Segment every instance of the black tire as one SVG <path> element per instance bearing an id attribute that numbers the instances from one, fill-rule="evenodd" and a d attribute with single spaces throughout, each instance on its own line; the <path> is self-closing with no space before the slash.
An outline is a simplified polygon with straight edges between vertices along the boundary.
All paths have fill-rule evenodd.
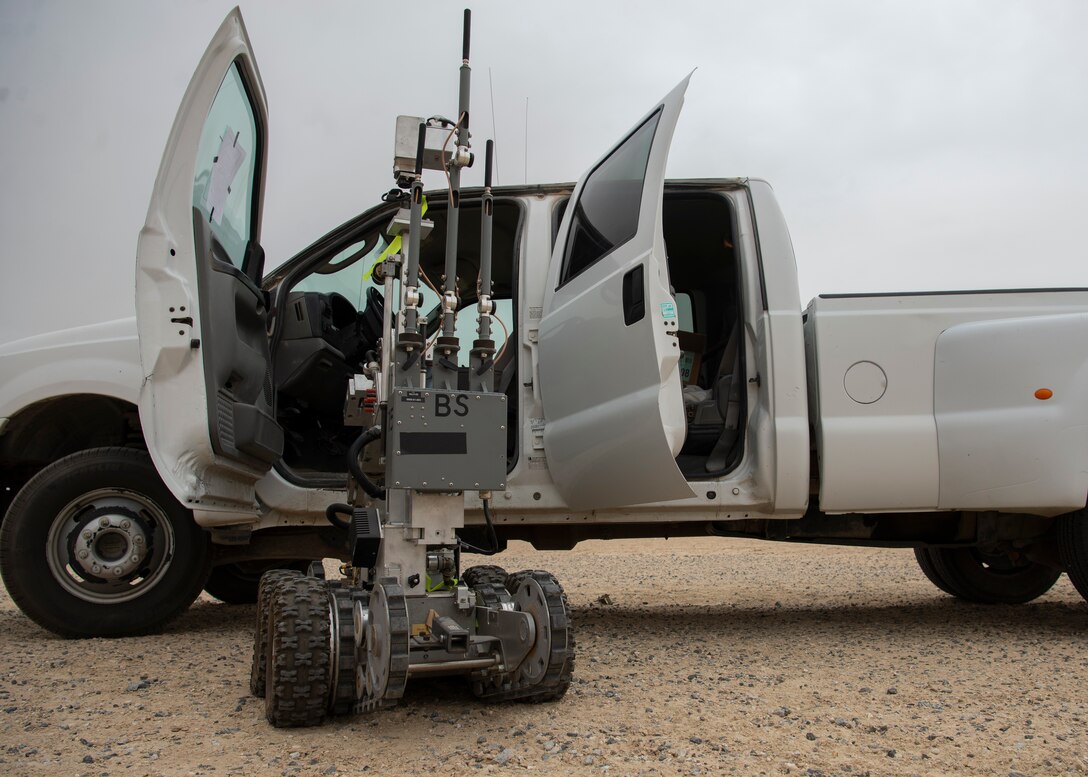
<path id="1" fill-rule="evenodd" d="M 270 571 L 279 569 L 295 571 L 305 574 L 309 568 L 310 560 L 273 560 L 235 563 L 213 567 L 207 581 L 204 586 L 204 591 L 225 604 L 250 604 L 258 602 L 258 590 L 263 575 Z"/>
<path id="2" fill-rule="evenodd" d="M 1088 601 L 1088 509 L 1060 517 L 1058 524 L 1058 540 L 1060 556 L 1065 566 L 1069 579 L 1084 599 Z"/>
<path id="3" fill-rule="evenodd" d="M 936 575 L 945 585 L 940 587 L 958 598 L 977 603 L 994 604 L 1021 604 L 1036 599 L 1051 589 L 1061 574 L 1061 570 L 1022 557 L 1017 558 L 1001 552 L 991 553 L 974 547 L 964 548 L 929 548 L 928 553 Z"/>
<path id="4" fill-rule="evenodd" d="M 317 726 L 324 721 L 329 705 L 332 677 L 330 640 L 331 632 L 330 598 L 324 581 L 310 577 L 300 577 L 282 583 L 274 589 L 269 621 L 271 632 L 267 670 L 265 704 L 266 718 L 275 727 Z"/>
<path id="5" fill-rule="evenodd" d="M 158 475 L 147 452 L 125 448 L 98 448 L 70 454 L 39 471 L 16 496 L 0 528 L 0 574 L 13 600 L 27 616 L 45 628 L 63 637 L 119 637 L 155 631 L 184 611 L 199 594 L 209 574 L 210 553 L 207 535 L 195 523 L 190 512 L 176 501 Z"/>
<path id="6" fill-rule="evenodd" d="M 508 575 L 505 569 L 496 565 L 477 565 L 464 570 L 461 575 L 461 581 L 465 583 L 469 588 L 474 588 L 481 584 L 489 584 L 493 585 L 504 586 Z"/>
<path id="7" fill-rule="evenodd" d="M 274 569 L 263 574 L 258 587 L 258 596 L 254 629 L 253 653 L 251 665 L 250 690 L 253 696 L 264 697 L 266 690 L 266 675 L 269 647 L 270 623 L 269 618 L 273 594 L 281 584 L 294 578 L 302 577 L 302 573 L 296 570 Z"/>
<path id="8" fill-rule="evenodd" d="M 936 587 L 947 594 L 955 596 L 955 592 L 951 589 L 945 580 L 938 573 L 935 561 L 931 556 L 931 550 L 928 548 L 916 548 L 914 551 L 917 563 L 924 574 Z"/>

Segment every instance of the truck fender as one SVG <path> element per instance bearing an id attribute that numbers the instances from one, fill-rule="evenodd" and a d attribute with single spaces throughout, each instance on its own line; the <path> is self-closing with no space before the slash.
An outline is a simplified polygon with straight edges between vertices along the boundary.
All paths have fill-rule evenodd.
<path id="1" fill-rule="evenodd" d="M 1043 515 L 1056 515 L 1085 507 L 1088 479 L 1088 313 L 1069 313 L 1023 318 L 970 322 L 951 327 L 940 334 L 936 342 L 934 373 L 934 407 L 939 449 L 939 509 L 1023 511 Z"/>

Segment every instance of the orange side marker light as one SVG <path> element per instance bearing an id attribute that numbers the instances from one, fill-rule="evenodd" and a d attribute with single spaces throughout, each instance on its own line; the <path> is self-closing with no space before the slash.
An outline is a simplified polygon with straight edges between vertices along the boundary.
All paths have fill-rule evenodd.
<path id="1" fill-rule="evenodd" d="M 1045 388 L 1038 388 L 1034 393 L 1035 398 L 1039 400 L 1047 400 L 1053 397 L 1053 393 L 1051 389 Z"/>

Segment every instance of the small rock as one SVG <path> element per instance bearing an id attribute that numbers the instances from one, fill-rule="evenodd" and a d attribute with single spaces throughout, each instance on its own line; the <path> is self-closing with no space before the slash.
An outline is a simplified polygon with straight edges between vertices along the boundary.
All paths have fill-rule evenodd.
<path id="1" fill-rule="evenodd" d="M 605 593 L 597 598 L 596 603 L 607 606 L 613 605 L 614 603 L 609 594 Z"/>
<path id="2" fill-rule="evenodd" d="M 895 695 L 899 692 L 898 691 L 896 687 L 890 687 L 885 691 L 889 695 Z"/>
<path id="3" fill-rule="evenodd" d="M 500 765 L 504 765 L 509 762 L 513 755 L 512 751 L 508 748 L 505 748 L 495 756 L 494 761 Z"/>
<path id="4" fill-rule="evenodd" d="M 94 758 L 90 755 L 86 755 L 82 758 L 82 762 L 87 764 L 94 763 Z"/>
<path id="5" fill-rule="evenodd" d="M 897 753 L 898 752 L 894 749 L 890 749 L 886 751 L 886 753 L 887 757 L 891 758 L 895 758 Z"/>
<path id="6" fill-rule="evenodd" d="M 593 756 L 586 756 L 583 760 L 583 764 L 588 766 L 593 765 L 594 761 L 594 760 Z"/>
<path id="7" fill-rule="evenodd" d="M 689 738 L 689 741 L 694 744 L 700 744 L 703 742 L 702 738 L 701 738 L 697 736 L 693 736 Z"/>
<path id="8" fill-rule="evenodd" d="M 807 740 L 811 741 L 815 741 L 816 737 L 814 733 L 810 732 L 809 732 L 805 735 Z"/>
<path id="9" fill-rule="evenodd" d="M 482 735 L 479 735 L 477 739 L 477 744 L 484 744 L 486 741 L 486 737 Z"/>

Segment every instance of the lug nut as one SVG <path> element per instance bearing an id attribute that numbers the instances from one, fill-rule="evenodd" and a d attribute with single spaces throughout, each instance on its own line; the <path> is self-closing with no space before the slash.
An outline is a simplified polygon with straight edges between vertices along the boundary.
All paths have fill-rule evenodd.
<path id="1" fill-rule="evenodd" d="M 99 521 L 99 525 L 103 528 L 110 527 L 110 522 L 108 518 L 103 517 Z"/>
<path id="2" fill-rule="evenodd" d="M 133 556 L 132 556 L 130 560 L 134 563 L 138 563 L 139 559 L 139 557 L 135 555 Z"/>
<path id="3" fill-rule="evenodd" d="M 141 535 L 137 535 L 133 538 L 133 542 L 138 545 L 143 543 L 144 539 Z"/>
<path id="4" fill-rule="evenodd" d="M 89 552 L 85 549 L 79 551 L 77 555 L 81 559 L 85 559 L 89 556 Z"/>
<path id="5" fill-rule="evenodd" d="M 129 520 L 123 520 L 120 525 L 120 528 L 126 530 L 130 528 L 131 524 Z"/>
<path id="6" fill-rule="evenodd" d="M 113 572 L 115 576 L 119 577 L 123 574 L 123 570 L 119 567 L 115 568 L 114 568 Z"/>
<path id="7" fill-rule="evenodd" d="M 102 570 L 98 564 L 94 564 L 93 566 L 92 564 L 92 571 L 97 574 Z"/>
<path id="8" fill-rule="evenodd" d="M 88 540 L 92 539 L 93 535 L 94 534 L 90 531 L 84 531 L 82 535 L 83 538 Z"/>

